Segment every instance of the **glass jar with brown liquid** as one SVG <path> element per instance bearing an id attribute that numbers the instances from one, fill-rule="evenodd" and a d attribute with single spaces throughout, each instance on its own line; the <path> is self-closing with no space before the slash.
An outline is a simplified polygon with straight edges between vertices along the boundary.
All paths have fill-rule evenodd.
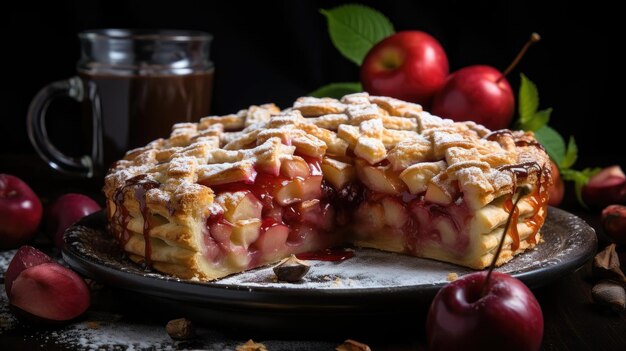
<path id="1" fill-rule="evenodd" d="M 81 57 L 77 65 L 77 76 L 50 84 L 42 89 L 31 102 L 28 115 L 28 128 L 30 139 L 40 156 L 52 167 L 58 170 L 87 177 L 102 176 L 111 163 L 122 157 L 127 150 L 142 146 L 155 139 L 168 137 L 172 124 L 182 122 L 191 122 L 209 114 L 214 71 L 214 67 L 209 57 L 209 49 L 212 37 L 207 33 L 197 31 L 157 30 L 100 29 L 80 32 Z M 85 129 L 91 140 L 91 154 L 77 159 L 62 154 L 49 139 L 45 127 L 45 114 L 50 101 L 59 96 L 68 96 L 82 103 Z"/>

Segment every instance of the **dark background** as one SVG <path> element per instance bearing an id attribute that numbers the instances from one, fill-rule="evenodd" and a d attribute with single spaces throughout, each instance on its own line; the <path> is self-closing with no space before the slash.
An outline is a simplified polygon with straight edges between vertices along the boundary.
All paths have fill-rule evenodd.
<path id="1" fill-rule="evenodd" d="M 26 133 L 25 121 L 28 104 L 36 92 L 46 83 L 73 76 L 79 51 L 76 33 L 85 29 L 112 27 L 193 29 L 208 31 L 214 35 L 211 56 L 217 67 L 212 112 L 218 114 L 230 113 L 253 104 L 274 102 L 285 108 L 295 99 L 326 83 L 358 80 L 358 68 L 338 53 L 329 40 L 325 20 L 317 9 L 334 7 L 343 2 L 327 1 L 302 1 L 248 2 L 242 1 L 208 2 L 179 0 L 170 2 L 134 1 L 13 2 L 2 10 L 3 44 L 2 65 L 5 76 L 0 96 L 1 120 L 0 154 L 34 154 Z M 626 159 L 622 151 L 623 133 L 616 125 L 623 115 L 618 89 L 607 87 L 615 74 L 620 68 L 610 61 L 609 47 L 619 25 L 611 20 L 614 10 L 597 2 L 580 6 L 563 3 L 543 4 L 539 2 L 397 1 L 365 1 L 388 16 L 397 30 L 419 29 L 430 33 L 440 41 L 447 52 L 452 71 L 470 64 L 488 64 L 504 70 L 532 31 L 540 32 L 543 40 L 532 48 L 509 79 L 515 92 L 519 86 L 519 73 L 523 72 L 537 84 L 541 99 L 540 108 L 554 107 L 551 124 L 566 137 L 576 135 L 581 156 L 575 168 L 610 165 L 616 163 L 626 166 Z M 77 104 L 65 101 L 53 104 L 49 131 L 62 150 L 75 155 L 82 154 Z M 34 156 L 30 162 L 40 162 Z"/>

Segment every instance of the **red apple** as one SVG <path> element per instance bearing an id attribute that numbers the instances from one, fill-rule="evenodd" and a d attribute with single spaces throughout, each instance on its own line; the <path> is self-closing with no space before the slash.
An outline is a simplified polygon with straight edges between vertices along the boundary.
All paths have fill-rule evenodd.
<path id="1" fill-rule="evenodd" d="M 28 320 L 56 322 L 67 321 L 77 317 L 86 311 L 90 304 L 90 295 L 89 290 L 83 279 L 72 271 L 56 263 L 43 263 L 23 270 L 12 283 L 10 305 L 18 310 L 17 316 Z"/>
<path id="2" fill-rule="evenodd" d="M 513 93 L 509 83 L 505 78 L 519 62 L 525 53 L 532 44 L 540 40 L 540 36 L 536 33 L 532 33 L 529 39 L 509 66 L 503 73 L 490 66 L 484 65 L 476 65 L 463 68 L 450 75 L 442 89 L 435 95 L 431 111 L 436 115 L 459 121 L 465 121 L 470 120 L 483 125 L 492 130 L 507 129 L 511 123 L 515 103 Z"/>
<path id="3" fill-rule="evenodd" d="M 543 332 L 543 315 L 539 304 L 533 294 L 522 282 L 508 274 L 493 272 L 487 285 L 484 295 L 482 295 L 488 271 L 482 271 L 466 275 L 444 286 L 438 293 L 431 304 L 427 319 L 427 335 L 429 343 L 429 350 L 504 350 L 511 351 L 518 350 L 531 351 L 540 349 Z"/>
<path id="4" fill-rule="evenodd" d="M 603 169 L 598 173 L 591 177 L 586 185 L 582 188 L 582 197 L 585 203 L 586 204 L 594 208 L 602 208 L 612 204 L 623 203 L 626 201 L 626 177 L 620 166 L 614 165 Z"/>
<path id="5" fill-rule="evenodd" d="M 61 249 L 63 245 L 63 234 L 68 227 L 85 216 L 100 210 L 101 208 L 94 200 L 87 196 L 81 194 L 71 193 L 62 195 L 58 198 L 50 205 L 46 218 L 46 228 L 48 233 L 54 241 L 56 247 Z"/>
<path id="6" fill-rule="evenodd" d="M 11 308 L 19 319 L 37 322 L 58 322 L 72 319 L 83 313 L 90 304 L 90 298 L 89 291 L 84 281 L 77 274 L 53 261 L 48 255 L 30 246 L 22 246 L 16 253 L 12 259 L 5 274 L 5 288 Z"/>
<path id="7" fill-rule="evenodd" d="M 548 204 L 555 207 L 560 205 L 563 199 L 564 195 L 564 182 L 560 175 L 559 169 L 553 161 L 551 161 L 551 168 L 552 178 L 553 182 L 548 191 Z"/>
<path id="8" fill-rule="evenodd" d="M 28 268 L 44 263 L 55 262 L 48 255 L 30 246 L 21 246 L 13 257 L 5 273 L 5 288 L 7 296 L 11 299 L 11 291 L 13 282 L 22 271 Z"/>
<path id="9" fill-rule="evenodd" d="M 6 174 L 0 174 L 0 249 L 12 248 L 29 241 L 34 235 L 40 223 L 42 215 L 42 205 L 38 197 L 26 183 L 17 177 Z"/>
<path id="10" fill-rule="evenodd" d="M 492 130 L 507 129 L 511 122 L 514 110 L 515 101 L 511 87 L 501 72 L 492 67 L 484 65 L 475 65 L 463 68 L 450 75 L 442 89 L 435 96 L 432 108 L 432 113 L 441 117 L 450 118 L 456 121 L 465 121 L 472 120 Z"/>
<path id="11" fill-rule="evenodd" d="M 360 75 L 362 84 L 365 90 L 371 94 L 387 96 L 418 103 L 428 107 L 435 93 L 442 87 L 449 72 L 448 60 L 445 51 L 437 40 L 428 34 L 420 31 L 403 31 L 386 38 L 374 46 L 367 54 L 361 66 Z"/>
<path id="12" fill-rule="evenodd" d="M 604 232 L 617 244 L 626 244 L 626 206 L 620 205 L 611 205 L 602 210 L 602 224 Z"/>

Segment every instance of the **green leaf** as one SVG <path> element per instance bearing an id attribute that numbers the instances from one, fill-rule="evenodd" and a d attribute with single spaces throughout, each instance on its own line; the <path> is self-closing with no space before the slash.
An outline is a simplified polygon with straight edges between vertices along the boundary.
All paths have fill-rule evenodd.
<path id="1" fill-rule="evenodd" d="M 340 98 L 347 94 L 349 94 L 363 91 L 361 84 L 357 82 L 343 82 L 339 83 L 332 83 L 321 87 L 308 94 L 311 96 L 318 97 L 327 97 Z"/>
<path id="2" fill-rule="evenodd" d="M 332 42 L 342 55 L 360 66 L 364 58 L 370 49 L 378 42 L 394 33 L 395 31 L 389 19 L 379 12 L 363 5 L 350 4 L 336 7 L 329 10 L 321 9 L 320 12 L 326 17 L 328 24 L 328 29 Z"/>
<path id="3" fill-rule="evenodd" d="M 574 165 L 577 159 L 578 150 L 577 145 L 573 136 L 570 136 L 565 154 L 562 160 L 558 165 L 560 169 L 567 169 Z"/>
<path id="4" fill-rule="evenodd" d="M 547 125 L 550 119 L 551 111 L 552 113 L 552 108 L 547 109 L 536 112 L 532 118 L 527 122 L 521 126 L 523 130 L 531 131 L 535 131 Z"/>
<path id="5" fill-rule="evenodd" d="M 582 198 L 582 189 L 588 182 L 590 178 L 601 170 L 601 168 L 587 168 L 580 171 L 569 169 L 565 169 L 561 170 L 561 176 L 563 180 L 570 181 L 574 181 L 575 193 L 577 200 L 584 208 L 589 208 L 584 202 Z"/>
<path id="6" fill-rule="evenodd" d="M 560 165 L 565 156 L 566 149 L 564 140 L 558 132 L 549 126 L 546 125 L 535 131 L 535 136 L 538 141 L 544 146 L 547 152 L 554 162 L 558 165 Z"/>
<path id="7" fill-rule="evenodd" d="M 530 121 L 535 115 L 539 105 L 539 98 L 538 91 L 535 84 L 523 74 L 521 74 L 521 83 L 518 100 L 519 100 L 519 104 L 518 108 L 520 117 L 520 124 L 524 125 Z"/>

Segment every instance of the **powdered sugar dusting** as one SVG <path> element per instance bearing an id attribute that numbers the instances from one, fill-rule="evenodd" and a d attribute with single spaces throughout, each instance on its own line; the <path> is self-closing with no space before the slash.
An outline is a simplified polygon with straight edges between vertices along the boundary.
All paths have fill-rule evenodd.
<path id="1" fill-rule="evenodd" d="M 176 341 L 170 338 L 166 331 L 165 326 L 153 323 L 128 321 L 125 316 L 104 312 L 88 312 L 82 322 L 73 323 L 58 329 L 37 329 L 18 322 L 9 312 L 5 312 L 7 304 L 0 297 L 0 336 L 5 332 L 20 333 L 26 345 L 37 345 L 43 349 L 61 347 L 76 350 L 94 351 L 99 350 L 123 350 L 127 351 L 146 350 L 172 350 L 191 349 L 211 351 L 235 350 L 240 345 L 244 344 L 247 339 L 244 335 L 239 339 L 232 338 L 218 331 L 206 328 L 200 325 L 196 329 L 197 337 L 189 340 Z M 320 341 L 307 341 L 263 340 L 255 340 L 262 343 L 271 351 L 334 349 L 335 343 Z M 10 328 L 5 328 L 6 318 L 10 319 Z"/>
<path id="2" fill-rule="evenodd" d="M 323 289 L 387 288 L 391 287 L 417 285 L 433 285 L 445 282 L 451 266 L 450 264 L 369 249 L 357 249 L 353 258 L 339 262 L 315 261 L 308 261 L 311 265 L 311 269 L 302 282 L 297 284 L 277 282 L 271 266 L 242 273 L 219 280 L 214 284 L 232 284 L 253 287 L 298 288 Z M 462 273 L 469 272 L 467 268 L 454 267 L 455 272 Z"/>
<path id="3" fill-rule="evenodd" d="M 371 119 L 373 120 L 368 120 L 363 122 L 360 124 L 360 128 L 361 132 L 367 136 L 374 137 L 378 137 L 382 136 L 383 130 L 383 124 L 381 119 Z"/>
<path id="4" fill-rule="evenodd" d="M 0 272 L 3 276 L 10 262 L 17 251 L 15 248 L 14 250 L 0 251 Z"/>
<path id="5" fill-rule="evenodd" d="M 121 316 L 110 315 L 106 314 L 92 314 L 89 321 L 73 324 L 62 330 L 47 335 L 46 338 L 55 343 L 71 346 L 73 348 L 83 350 L 97 350 L 105 348 L 110 349 L 125 349 L 126 351 L 150 349 L 167 350 L 172 350 L 177 349 L 176 342 L 171 339 L 166 332 L 164 327 L 160 328 L 152 325 L 130 324 L 126 322 L 119 321 Z"/>
<path id="6" fill-rule="evenodd" d="M 13 330 L 18 324 L 17 319 L 10 313 L 8 303 L 8 299 L 5 293 L 4 285 L 2 285 L 0 296 L 0 335 L 7 331 Z"/>
<path id="7" fill-rule="evenodd" d="M 132 316 L 125 316 L 109 312 L 89 310 L 80 322 L 73 323 L 57 328 L 50 329 L 42 328 L 34 328 L 27 324 L 19 322 L 9 310 L 8 300 L 4 290 L 4 285 L 0 283 L 0 340 L 4 334 L 9 334 L 13 345 L 16 339 L 25 350 L 38 347 L 44 349 L 52 348 L 56 349 L 65 348 L 75 350 L 124 350 L 128 351 L 143 350 L 165 350 L 198 349 L 211 351 L 236 350 L 237 346 L 244 344 L 249 338 L 242 334 L 241 339 L 230 337 L 225 334 L 198 324 L 196 330 L 197 337 L 189 340 L 181 341 L 176 341 L 170 338 L 166 331 L 165 326 L 155 322 L 134 320 Z M 335 343 L 320 341 L 306 341 L 264 340 L 254 340 L 264 344 L 268 349 L 273 351 L 334 349 Z M 4 273 L 17 250 L 0 251 L 0 272 Z M 0 349 L 4 350 L 6 345 L 0 344 Z"/>

